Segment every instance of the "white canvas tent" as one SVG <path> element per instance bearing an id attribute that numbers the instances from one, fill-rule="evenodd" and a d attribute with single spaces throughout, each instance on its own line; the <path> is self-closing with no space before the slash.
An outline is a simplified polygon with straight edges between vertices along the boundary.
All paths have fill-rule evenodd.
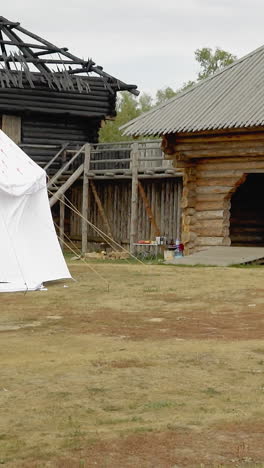
<path id="1" fill-rule="evenodd" d="M 46 185 L 46 173 L 0 130 L 0 292 L 23 291 L 41 289 L 43 281 L 48 281 L 71 277 L 63 257 L 57 238 L 50 210 Z"/>

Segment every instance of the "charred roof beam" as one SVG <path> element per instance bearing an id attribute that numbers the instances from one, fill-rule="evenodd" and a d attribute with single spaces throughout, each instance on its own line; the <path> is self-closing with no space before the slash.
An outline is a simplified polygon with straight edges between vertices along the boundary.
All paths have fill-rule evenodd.
<path id="1" fill-rule="evenodd" d="M 69 65 L 68 70 L 65 66 L 65 74 L 72 75 L 76 74 L 93 72 L 100 76 L 104 81 L 107 88 L 114 90 L 128 90 L 135 95 L 139 94 L 135 85 L 128 85 L 105 72 L 102 67 L 98 66 L 91 60 L 84 60 L 70 53 L 66 47 L 60 48 L 20 26 L 20 23 L 15 23 L 10 21 L 3 17 L 0 17 L 0 30 L 10 39 L 6 42 L 0 35 L 0 42 L 2 53 L 0 57 L 0 61 L 4 62 L 6 69 L 10 69 L 9 62 L 13 62 L 15 66 L 16 62 L 25 61 L 25 67 L 32 63 L 48 81 L 52 81 L 49 75 L 57 73 L 48 67 L 48 64 L 63 65 Z M 22 54 L 14 54 L 7 56 L 5 45 L 13 46 L 17 46 Z M 39 59 L 40 56 L 57 53 L 63 57 L 59 60 L 53 59 Z M 26 43 L 18 36 L 19 32 L 36 41 L 36 44 Z M 82 67 L 74 70 L 70 65 L 79 65 Z"/>
<path id="2" fill-rule="evenodd" d="M 50 54 L 56 53 L 60 52 L 56 49 L 52 50 L 53 49 L 47 49 L 45 52 L 45 50 L 41 52 L 35 52 L 35 56 L 39 57 L 40 56 Z M 62 50 L 69 51 L 67 50 L 69 49 L 65 48 Z"/>
<path id="3" fill-rule="evenodd" d="M 0 42 L 1 48 L 3 59 L 8 70 L 10 70 L 10 65 L 7 60 L 7 52 L 5 46 L 6 45 L 2 43 L 3 37 L 1 29 L 0 31 Z"/>
<path id="4" fill-rule="evenodd" d="M 59 59 L 40 59 L 37 57 L 33 56 L 30 59 L 24 55 L 22 55 L 23 57 L 31 63 L 54 64 L 65 64 L 74 65 L 74 64 L 78 65 L 82 63 L 83 62 L 78 61 L 74 61 Z M 0 61 L 6 61 L 10 62 L 13 61 L 13 56 L 9 55 L 5 57 L 4 55 L 0 56 Z M 14 57 L 15 61 L 18 62 L 19 62 L 18 58 Z M 49 53 L 51 52 L 46 52 Z"/>
<path id="5" fill-rule="evenodd" d="M 3 27 L 2 29 L 4 33 L 7 37 L 12 40 L 16 40 L 19 44 L 19 46 L 25 57 L 26 58 L 30 61 L 34 57 L 33 52 L 29 49 L 31 48 L 26 47 L 23 42 L 14 32 L 10 30 L 6 27 Z M 39 70 L 41 72 L 50 72 L 49 68 L 44 64 L 36 64 L 36 66 Z"/>
<path id="6" fill-rule="evenodd" d="M 13 22 L 9 20 L 4 17 L 0 16 L 0 25 L 9 26 L 10 28 L 14 28 L 20 26 L 20 23 L 18 22 Z"/>
<path id="7" fill-rule="evenodd" d="M 56 47 L 51 43 L 25 29 L 18 25 L 17 30 L 40 42 L 41 42 L 46 45 L 52 49 Z M 95 66 L 89 71 L 92 71 L 96 73 L 105 78 L 112 79 L 110 80 L 115 80 L 115 78 L 110 75 L 103 70 L 102 67 Z M 79 58 L 70 53 L 64 49 L 60 49 L 61 53 L 72 60 L 80 60 Z M 139 91 L 137 90 L 135 85 L 135 87 L 131 89 L 130 88 L 130 92 L 135 95 L 139 95 Z M 125 88 L 126 84 L 116 79 L 116 81 L 120 83 L 120 85 L 124 86 Z M 80 62 L 84 65 L 85 65 L 86 62 L 84 60 Z"/>
<path id="8" fill-rule="evenodd" d="M 52 50 L 46 46 L 30 43 L 23 43 L 23 46 L 33 48 L 48 51 Z M 3 44 L 13 46 L 21 47 L 21 43 L 15 40 L 0 40 L 0 44 Z M 56 52 L 60 52 L 62 50 L 57 48 L 56 47 Z M 55 45 L 54 48 L 55 50 Z M 1 27 L 1 23 L 0 25 Z"/>

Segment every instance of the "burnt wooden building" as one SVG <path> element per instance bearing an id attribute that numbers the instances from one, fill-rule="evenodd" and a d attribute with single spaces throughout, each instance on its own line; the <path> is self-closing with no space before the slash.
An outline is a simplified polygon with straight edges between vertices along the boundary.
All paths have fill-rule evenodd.
<path id="1" fill-rule="evenodd" d="M 264 246 L 264 212 L 263 208 L 264 184 L 264 46 L 256 50 L 196 85 L 124 126 L 124 134 L 136 136 L 162 135 L 163 139 L 162 147 L 167 157 L 173 159 L 174 167 L 183 172 L 182 219 L 182 239 L 186 246 L 187 254 L 213 246 Z"/>
<path id="2" fill-rule="evenodd" d="M 67 148 L 76 148 L 87 142 L 98 143 L 98 133 L 102 120 L 114 117 L 117 92 L 125 89 L 137 95 L 136 85 L 128 85 L 108 74 L 91 59 L 84 60 L 71 54 L 66 47 L 60 48 L 22 27 L 19 23 L 10 21 L 4 17 L 0 17 L 0 116 L 1 128 L 37 162 L 45 166 L 61 147 L 67 144 Z"/>
<path id="3" fill-rule="evenodd" d="M 179 236 L 180 220 L 179 202 L 181 197 L 181 176 L 170 162 L 164 160 L 159 142 L 138 142 L 136 147 L 130 142 L 112 145 L 98 145 L 98 134 L 102 121 L 115 116 L 116 97 L 118 91 L 125 90 L 137 95 L 137 86 L 127 84 L 107 73 L 90 59 L 84 60 L 71 54 L 68 49 L 58 47 L 24 28 L 20 24 L 0 17 L 0 116 L 1 128 L 29 155 L 46 170 L 49 177 L 48 187 L 54 219 L 62 240 L 67 233 L 73 241 L 82 241 L 82 250 L 86 251 L 88 247 L 102 242 L 101 229 L 124 246 L 133 248 L 133 244 L 139 239 L 152 239 L 159 234 L 174 238 Z"/>

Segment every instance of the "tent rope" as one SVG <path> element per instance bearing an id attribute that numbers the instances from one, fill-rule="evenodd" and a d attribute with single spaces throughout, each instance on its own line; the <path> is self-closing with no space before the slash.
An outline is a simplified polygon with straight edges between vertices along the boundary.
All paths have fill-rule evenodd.
<path id="1" fill-rule="evenodd" d="M 109 292 L 110 288 L 110 284 L 108 280 L 105 278 L 98 272 L 97 272 L 95 268 L 91 267 L 91 266 L 85 259 L 81 257 L 81 259 L 91 270 L 92 271 L 106 283 L 107 287 L 107 291 Z M 62 241 L 69 250 L 76 255 L 79 253 L 75 251 L 74 251 L 68 243 L 57 234 L 58 239 Z M 55 223 L 54 223 L 57 227 L 58 229 L 58 225 Z M 72 242 L 70 239 L 69 240 Z"/>
<path id="2" fill-rule="evenodd" d="M 146 266 L 147 265 L 143 262 L 117 242 L 109 236 L 85 217 L 82 214 L 72 203 L 64 193 L 64 200 L 63 200 L 54 194 L 48 189 L 47 189 L 50 194 L 62 203 L 69 208 L 82 219 L 99 234 L 100 234 L 103 239 L 113 248 L 111 244 L 112 241 L 116 246 L 120 248 L 131 257 L 137 261 L 139 263 Z M 53 185 L 54 187 L 58 189 L 58 188 L 54 183 Z M 67 204 L 65 200 L 67 200 Z"/>

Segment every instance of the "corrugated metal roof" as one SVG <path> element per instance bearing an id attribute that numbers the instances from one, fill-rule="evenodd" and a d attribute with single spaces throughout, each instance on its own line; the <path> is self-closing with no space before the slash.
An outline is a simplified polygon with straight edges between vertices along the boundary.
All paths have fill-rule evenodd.
<path id="1" fill-rule="evenodd" d="M 213 75 L 144 114 L 122 126 L 123 134 L 128 136 L 151 135 L 184 132 L 194 132 L 208 130 L 251 127 L 264 125 L 264 45 Z"/>

